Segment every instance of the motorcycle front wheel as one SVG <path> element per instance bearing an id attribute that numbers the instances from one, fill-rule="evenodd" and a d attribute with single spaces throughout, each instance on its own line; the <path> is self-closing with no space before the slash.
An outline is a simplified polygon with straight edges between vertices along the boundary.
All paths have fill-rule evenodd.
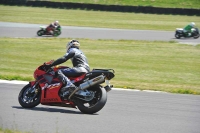
<path id="1" fill-rule="evenodd" d="M 44 30 L 39 30 L 37 33 L 38 36 L 40 36 L 44 35 Z"/>
<path id="2" fill-rule="evenodd" d="M 30 84 L 27 84 L 27 85 L 23 87 L 19 94 L 18 99 L 19 102 L 22 107 L 27 108 L 32 108 L 38 105 L 39 103 L 40 105 L 41 94 L 39 90 L 40 89 L 36 89 L 33 93 L 32 90 L 31 92 L 32 88 Z"/>
<path id="3" fill-rule="evenodd" d="M 97 112 L 101 110 L 105 105 L 107 101 L 107 94 L 106 90 L 102 87 L 100 86 L 96 86 L 96 87 L 89 90 L 89 91 L 93 91 L 94 93 L 95 94 L 93 99 L 89 101 L 85 101 L 80 99 L 76 99 L 76 104 L 79 110 L 83 113 L 88 114 L 92 114 Z"/>
<path id="4" fill-rule="evenodd" d="M 55 36 L 55 37 L 60 35 L 61 33 L 61 31 L 57 30 L 55 30 L 53 36 Z"/>

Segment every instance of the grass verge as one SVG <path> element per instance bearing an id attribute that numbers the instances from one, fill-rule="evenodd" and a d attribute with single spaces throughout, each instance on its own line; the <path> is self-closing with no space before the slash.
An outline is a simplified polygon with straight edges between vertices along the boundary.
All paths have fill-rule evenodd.
<path id="1" fill-rule="evenodd" d="M 197 28 L 200 21 L 200 17 L 196 16 L 190 16 L 168 15 L 145 14 L 137 13 L 131 13 L 109 12 L 92 11 L 76 10 L 57 9 L 49 8 L 44 8 L 16 6 L 6 6 L 0 5 L 0 21 L 9 22 L 32 23 L 41 24 L 45 24 L 47 25 L 55 20 L 59 20 L 61 25 L 72 26 L 98 27 L 110 28 L 127 29 L 151 30 L 162 30 L 175 31 L 175 28 L 181 27 L 185 26 L 192 21 L 196 22 Z"/>
<path id="2" fill-rule="evenodd" d="M 22 133 L 22 132 L 15 130 L 6 129 L 0 128 L 0 133 Z"/>
<path id="3" fill-rule="evenodd" d="M 81 39 L 81 48 L 88 57 L 91 68 L 111 68 L 115 70 L 116 77 L 111 82 L 115 87 L 145 90 L 153 90 L 177 93 L 196 94 L 200 94 L 200 57 L 200 45 L 195 46 L 179 44 L 175 42 L 146 41 L 106 40 L 99 40 Z M 33 80 L 33 73 L 36 68 L 43 63 L 52 59 L 56 59 L 65 54 L 65 44 L 71 39 L 61 38 L 0 38 L 0 79 L 17 80 Z M 71 66 L 71 61 L 68 61 L 62 65 Z"/>

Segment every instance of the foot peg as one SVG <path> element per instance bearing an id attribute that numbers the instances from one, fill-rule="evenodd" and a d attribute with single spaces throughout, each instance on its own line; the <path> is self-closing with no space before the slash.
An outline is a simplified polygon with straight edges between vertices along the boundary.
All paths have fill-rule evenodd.
<path id="1" fill-rule="evenodd" d="M 113 87 L 113 85 L 108 86 L 108 85 L 104 87 L 107 92 L 111 91 L 111 90 Z"/>
<path id="2" fill-rule="evenodd" d="M 72 99 L 71 98 L 78 90 L 81 90 L 77 87 L 70 95 L 68 99 Z"/>

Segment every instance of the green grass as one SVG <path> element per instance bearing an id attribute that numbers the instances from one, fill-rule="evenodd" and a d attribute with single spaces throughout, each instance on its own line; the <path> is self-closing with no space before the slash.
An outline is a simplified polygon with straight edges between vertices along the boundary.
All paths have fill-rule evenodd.
<path id="1" fill-rule="evenodd" d="M 195 46 L 178 44 L 172 41 L 168 42 L 162 42 L 134 41 L 119 40 L 121 41 L 107 40 L 97 40 L 81 39 L 82 48 L 88 57 L 90 62 L 91 68 L 113 68 L 116 72 L 116 76 L 112 81 L 115 87 L 129 88 L 136 89 L 145 90 L 145 89 L 171 92 L 175 93 L 200 94 L 200 66 L 199 61 L 200 49 L 199 45 Z M 200 17 L 193 16 L 163 15 L 141 14 L 129 13 L 107 12 L 72 10 L 59 9 L 16 6 L 4 6 L 0 5 L 0 21 L 9 22 L 20 22 L 27 23 L 48 24 L 55 20 L 60 20 L 61 25 L 74 26 L 101 27 L 111 28 L 132 29 L 157 30 L 173 30 L 177 27 L 182 27 L 192 21 L 196 22 L 197 26 L 200 21 Z M 71 39 L 57 38 L 36 38 L 32 39 L 12 38 L 0 38 L 0 61 L 2 62 L 0 66 L 0 79 L 32 80 L 33 78 L 32 74 L 36 67 L 46 61 L 57 58 L 64 54 L 65 50 L 65 43 Z M 66 65 L 71 65 L 71 62 L 67 62 Z"/>
<path id="2" fill-rule="evenodd" d="M 199 9 L 200 7 L 200 1 L 198 0 L 166 0 L 45 0 L 48 1 L 54 1 L 58 2 L 58 1 L 62 2 L 66 2 L 83 3 L 89 3 L 96 4 L 113 5 L 124 5 L 141 6 L 145 6 L 162 7 L 179 8 L 195 8 Z"/>
<path id="3" fill-rule="evenodd" d="M 191 45 L 179 44 L 175 42 L 163 42 L 155 41 L 151 42 L 147 41 L 130 41 L 122 40 L 118 41 L 112 40 L 99 40 L 81 39 L 81 48 L 88 57 L 91 68 L 113 68 L 116 72 L 116 76 L 111 82 L 115 87 L 145 90 L 153 90 L 177 93 L 196 94 L 200 94 L 200 58 L 200 45 L 193 46 Z M 34 70 L 40 65 L 47 61 L 61 57 L 65 52 L 65 44 L 71 39 L 61 38 L 36 38 L 32 39 L 12 38 L 0 38 L 0 63 L 1 61 L 0 70 L 0 79 L 5 79 L 32 80 Z M 71 61 L 68 61 L 62 65 L 71 66 Z"/>
<path id="4" fill-rule="evenodd" d="M 0 133 L 23 133 L 21 132 L 16 130 L 4 129 L 0 127 Z"/>
<path id="5" fill-rule="evenodd" d="M 98 27 L 111 28 L 127 29 L 150 30 L 165 30 L 174 31 L 178 27 L 183 27 L 192 21 L 196 22 L 197 28 L 200 24 L 200 17 L 194 16 L 190 16 L 168 15 L 163 15 L 147 14 L 131 13 L 109 12 L 92 11 L 76 10 L 57 9 L 49 8 L 44 8 L 16 6 L 6 6 L 0 5 L 0 21 L 7 22 L 17 22 L 43 24 L 47 25 L 55 20 L 59 20 L 61 25 L 72 26 Z"/>

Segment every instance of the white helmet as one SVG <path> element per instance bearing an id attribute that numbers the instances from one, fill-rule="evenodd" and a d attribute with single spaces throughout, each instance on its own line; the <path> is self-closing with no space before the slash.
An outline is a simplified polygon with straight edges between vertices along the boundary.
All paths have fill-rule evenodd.
<path id="1" fill-rule="evenodd" d="M 54 25 L 58 26 L 59 25 L 59 21 L 55 21 L 54 24 Z"/>
<path id="2" fill-rule="evenodd" d="M 79 48 L 80 46 L 80 44 L 78 40 L 73 40 L 75 39 L 71 40 L 71 41 L 67 43 L 66 50 L 68 51 L 71 47 L 75 47 Z"/>
<path id="3" fill-rule="evenodd" d="M 196 25 L 194 24 L 196 23 L 192 22 L 191 21 L 190 26 L 194 27 Z"/>

